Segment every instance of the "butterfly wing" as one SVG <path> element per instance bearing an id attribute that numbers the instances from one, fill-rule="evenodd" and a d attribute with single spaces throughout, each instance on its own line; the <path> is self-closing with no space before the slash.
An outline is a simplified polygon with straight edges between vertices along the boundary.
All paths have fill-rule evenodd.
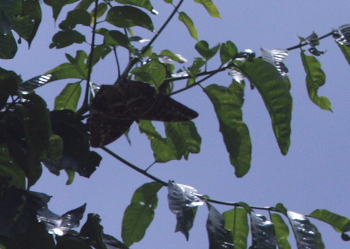
<path id="1" fill-rule="evenodd" d="M 119 118 L 104 115 L 99 113 L 95 113 L 97 114 L 93 114 L 89 120 L 90 124 L 90 131 L 91 135 L 90 142 L 91 147 L 97 148 L 98 147 L 102 147 L 107 145 L 113 142 L 123 135 L 135 120 L 130 117 L 117 117 Z"/>
<path id="2" fill-rule="evenodd" d="M 180 103 L 175 100 L 164 94 L 161 93 L 156 95 L 153 105 L 144 113 L 137 117 L 140 119 L 160 121 L 169 122 L 177 122 L 188 121 L 198 117 L 198 113 L 195 111 Z"/>
<path id="3" fill-rule="evenodd" d="M 124 102 L 121 97 L 120 91 L 118 87 L 111 85 L 101 85 L 99 90 L 95 96 L 92 102 L 91 107 L 93 109 L 108 116 L 125 116 L 126 111 L 126 107 Z"/>

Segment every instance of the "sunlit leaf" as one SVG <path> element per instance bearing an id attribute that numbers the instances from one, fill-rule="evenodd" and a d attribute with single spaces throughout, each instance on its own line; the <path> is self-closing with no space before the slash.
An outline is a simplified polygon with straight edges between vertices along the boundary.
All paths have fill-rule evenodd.
<path id="1" fill-rule="evenodd" d="M 272 121 L 273 130 L 282 154 L 287 155 L 290 144 L 290 140 L 291 128 L 290 126 L 292 107 L 292 98 L 287 85 L 283 78 L 274 66 L 264 60 L 256 58 L 252 58 L 239 65 L 238 68 L 250 81 L 258 90 L 263 99 Z"/>
<path id="2" fill-rule="evenodd" d="M 134 242 L 138 242 L 144 237 L 146 230 L 152 221 L 154 217 L 154 210 L 156 209 L 158 201 L 157 193 L 162 186 L 161 184 L 156 182 L 147 183 L 138 188 L 135 192 L 132 198 L 131 203 L 125 210 L 123 219 L 122 224 L 122 236 L 124 243 L 128 246 L 132 245 Z"/>
<path id="3" fill-rule="evenodd" d="M 139 26 L 148 29 L 152 31 L 154 30 L 154 27 L 152 21 L 148 15 L 146 13 L 139 9 L 131 6 L 115 6 L 117 7 L 112 7 L 108 12 L 106 17 L 106 21 L 113 25 L 117 27 L 124 28 L 128 28 L 136 26 Z"/>
<path id="4" fill-rule="evenodd" d="M 195 2 L 202 4 L 211 16 L 214 17 L 221 18 L 220 14 L 217 8 L 213 2 L 211 1 L 213 0 L 195 0 Z"/>
<path id="5" fill-rule="evenodd" d="M 67 84 L 65 88 L 62 91 L 55 99 L 55 103 L 54 110 L 68 109 L 71 110 L 75 111 L 77 107 L 81 93 L 81 89 L 80 80 L 79 82 Z"/>
<path id="6" fill-rule="evenodd" d="M 209 48 L 209 45 L 207 41 L 203 40 L 200 41 L 195 44 L 195 48 L 200 55 L 206 60 L 208 61 L 209 60 L 216 54 L 220 47 L 220 44 L 217 45 L 211 48 Z"/>
<path id="7" fill-rule="evenodd" d="M 77 6 L 76 5 L 75 9 L 80 9 L 87 10 L 94 1 L 95 3 L 95 0 L 81 0 Z"/>
<path id="8" fill-rule="evenodd" d="M 69 169 L 65 169 L 65 171 L 68 177 L 67 182 L 66 180 L 66 185 L 69 185 L 73 183 L 75 176 L 75 171 Z"/>
<path id="9" fill-rule="evenodd" d="M 253 211 L 252 210 L 250 214 L 251 220 L 251 230 L 253 242 L 253 248 L 275 249 L 276 247 L 276 238 L 274 232 L 274 227 L 272 222 L 267 220 L 263 215 L 257 214 Z"/>
<path id="10" fill-rule="evenodd" d="M 319 88 L 325 84 L 326 76 L 322 69 L 321 70 L 321 65 L 319 61 L 313 56 L 309 56 L 305 54 L 303 50 L 301 52 L 302 61 L 304 66 L 305 71 L 307 74 L 306 79 L 306 83 L 309 96 L 313 103 L 317 105 L 322 109 L 332 111 L 331 107 L 331 103 L 328 98 L 327 98 L 323 96 L 319 97 L 318 92 Z"/>
<path id="11" fill-rule="evenodd" d="M 350 47 L 346 45 L 342 45 L 338 43 L 337 44 L 341 50 L 343 54 L 349 65 L 350 65 Z"/>
<path id="12" fill-rule="evenodd" d="M 292 226 L 295 238 L 296 239 L 298 248 L 322 249 L 325 247 L 319 247 L 320 244 L 323 244 L 321 239 L 319 235 L 317 230 L 304 215 L 290 211 L 288 211 L 288 217 Z"/>
<path id="13" fill-rule="evenodd" d="M 179 15 L 178 19 L 185 24 L 185 25 L 190 33 L 190 34 L 194 39 L 198 40 L 198 34 L 197 29 L 196 29 L 192 20 L 185 12 L 180 12 Z"/>
<path id="14" fill-rule="evenodd" d="M 211 204 L 207 203 L 207 204 L 209 211 L 208 217 L 206 225 L 209 241 L 209 249 L 215 249 L 220 248 L 233 249 L 234 247 L 232 235 L 230 231 L 226 229 L 225 228 L 225 221 L 223 217 Z"/>
<path id="15" fill-rule="evenodd" d="M 145 82 L 147 82 L 153 85 L 154 85 L 158 92 L 159 92 L 159 88 L 163 83 L 166 76 L 166 71 L 164 65 L 159 62 L 153 59 L 150 63 L 146 63 L 146 64 L 132 70 L 131 73 L 136 75 L 138 80 Z"/>
<path id="16" fill-rule="evenodd" d="M 325 222 L 331 225 L 337 232 L 341 232 L 343 233 L 349 231 L 350 231 L 350 219 L 329 211 L 330 210 L 322 209 L 316 209 L 309 215 L 307 216 L 312 217 Z"/>
<path id="17" fill-rule="evenodd" d="M 92 24 L 97 20 L 102 16 L 104 15 L 108 8 L 107 4 L 103 2 L 102 2 L 98 4 L 96 16 L 96 20 L 95 19 L 95 9 L 94 9 L 90 12 L 91 20 L 91 24 Z"/>
<path id="18" fill-rule="evenodd" d="M 283 219 L 280 215 L 275 213 L 271 213 L 271 219 L 274 225 L 276 238 L 277 238 L 277 243 L 279 248 L 282 249 L 291 249 L 290 243 L 288 241 L 289 233 L 289 229 L 287 225 L 285 223 Z"/>
<path id="19" fill-rule="evenodd" d="M 188 241 L 189 231 L 192 228 L 196 212 L 196 207 L 205 204 L 199 196 L 198 191 L 194 188 L 190 186 L 185 185 L 176 183 L 173 181 L 168 181 L 168 201 L 170 210 L 176 215 L 177 221 L 177 230 L 181 231 L 185 236 Z"/>
<path id="20" fill-rule="evenodd" d="M 234 43 L 230 41 L 225 42 L 227 43 L 222 43 L 220 47 L 220 55 L 221 63 L 224 64 L 230 60 L 235 58 L 237 55 L 237 49 Z"/>
<path id="21" fill-rule="evenodd" d="M 191 121 L 184 122 L 164 122 L 166 135 L 167 144 L 172 148 L 175 153 L 177 158 L 181 158 L 183 156 L 187 160 L 190 153 L 200 153 L 201 138 L 197 131 L 195 124 Z"/>
<path id="22" fill-rule="evenodd" d="M 213 84 L 205 88 L 205 91 L 213 104 L 219 122 L 220 128 L 230 159 L 231 164 L 235 167 L 235 173 L 237 177 L 242 177 L 249 171 L 251 159 L 251 153 L 252 147 L 248 128 L 242 119 L 242 107 L 244 99 L 243 98 L 244 85 L 237 82 L 233 81 L 229 88 Z"/>
<path id="23" fill-rule="evenodd" d="M 140 120 L 139 124 L 139 128 L 141 133 L 145 133 L 150 141 L 151 141 L 151 147 L 153 151 L 155 160 L 157 162 L 167 162 L 171 160 L 178 160 L 181 158 L 177 158 L 173 150 L 167 143 L 167 142 L 166 138 L 161 137 L 161 136 L 156 130 L 151 121 L 147 120 Z"/>
<path id="24" fill-rule="evenodd" d="M 223 213 L 223 216 L 225 220 L 225 229 L 229 230 L 231 231 L 234 242 L 235 249 L 246 249 L 247 247 L 247 242 L 249 230 L 247 213 L 245 209 L 239 208 L 235 208 L 230 210 Z"/>

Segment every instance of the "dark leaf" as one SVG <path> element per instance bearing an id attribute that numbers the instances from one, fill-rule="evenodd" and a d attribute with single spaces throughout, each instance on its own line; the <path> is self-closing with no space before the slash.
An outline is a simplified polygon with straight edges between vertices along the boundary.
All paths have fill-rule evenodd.
<path id="1" fill-rule="evenodd" d="M 263 215 L 257 214 L 253 211 L 252 210 L 250 214 L 251 220 L 251 230 L 253 242 L 252 248 L 257 249 L 263 248 L 266 249 L 275 249 L 276 247 L 276 238 L 274 232 L 274 227 L 272 222 L 267 220 Z"/>
<path id="2" fill-rule="evenodd" d="M 85 10 L 81 9 L 75 9 L 73 10 L 68 12 L 67 15 L 66 19 L 62 21 L 59 25 L 59 29 L 60 28 L 64 31 L 69 31 L 74 29 L 77 24 L 81 24 L 85 26 L 89 26 L 91 22 L 91 17 L 89 13 Z"/>
<path id="3" fill-rule="evenodd" d="M 195 44 L 195 48 L 200 55 L 206 60 L 208 61 L 209 60 L 216 54 L 220 47 L 220 44 L 217 45 L 212 48 L 209 48 L 209 45 L 207 41 L 203 40 L 200 41 Z"/>
<path id="4" fill-rule="evenodd" d="M 195 216 L 195 212 L 194 208 L 204 204 L 203 200 L 199 196 L 198 191 L 194 188 L 190 186 L 175 183 L 174 181 L 168 181 L 168 201 L 170 210 L 175 214 L 177 219 L 177 223 L 176 227 L 184 234 L 187 240 L 189 236 L 189 230 L 192 228 Z"/>
<path id="5" fill-rule="evenodd" d="M 321 70 L 321 65 L 319 61 L 313 56 L 309 56 L 305 54 L 303 50 L 302 49 L 301 54 L 302 60 L 305 71 L 307 75 L 306 78 L 306 83 L 309 96 L 313 103 L 317 105 L 322 109 L 332 111 L 331 107 L 331 103 L 328 98 L 327 98 L 323 96 L 319 97 L 318 92 L 319 88 L 325 84 L 326 76 L 322 69 Z"/>
<path id="6" fill-rule="evenodd" d="M 235 173 L 237 177 L 242 177 L 249 171 L 251 159 L 251 153 L 252 147 L 248 128 L 242 119 L 242 110 L 244 90 L 244 85 L 237 82 L 233 81 L 229 88 L 214 84 L 205 88 L 205 92 L 213 103 L 218 120 L 219 120 L 220 128 L 228 153 L 229 153 L 231 165 L 235 166 Z"/>
<path id="7" fill-rule="evenodd" d="M 0 96 L 0 110 L 4 108 L 10 95 L 15 95 L 17 94 L 17 90 L 18 84 L 22 81 L 19 75 L 18 75 L 13 71 L 8 71 L 2 68 L 0 68 L 0 89 L 1 87 Z"/>
<path id="8" fill-rule="evenodd" d="M 74 3 L 75 2 L 79 0 L 44 0 L 44 3 L 52 7 L 53 12 L 53 16 L 54 20 L 57 20 L 57 18 L 62 9 L 65 5 Z"/>
<path id="9" fill-rule="evenodd" d="M 223 216 L 225 220 L 225 229 L 230 230 L 232 234 L 234 241 L 234 248 L 237 249 L 246 249 L 247 247 L 247 242 L 249 230 L 247 212 L 244 208 L 235 208 L 230 210 L 223 213 Z"/>
<path id="10" fill-rule="evenodd" d="M 241 71 L 258 90 L 263 99 L 272 121 L 273 130 L 282 154 L 286 156 L 290 145 L 290 141 L 291 127 L 290 127 L 292 107 L 292 98 L 287 85 L 282 76 L 278 72 L 274 66 L 267 62 L 261 59 L 257 59 L 253 58 L 246 61 L 238 67 Z"/>
<path id="11" fill-rule="evenodd" d="M 7 182 L 6 187 L 9 187 L 14 186 L 23 189 L 25 189 L 25 174 L 23 170 L 18 166 L 12 158 L 10 154 L 6 145 L 7 144 L 0 144 L 0 176 L 8 179 L 8 184 Z M 0 180 L 0 187 L 6 183 L 2 180 Z"/>
<path id="12" fill-rule="evenodd" d="M 50 234 L 55 234 L 61 236 L 65 234 L 70 230 L 73 228 L 78 227 L 81 219 L 82 219 L 84 212 L 85 212 L 86 204 L 83 205 L 75 209 L 71 210 L 60 216 L 51 212 L 48 208 L 47 205 L 43 206 L 40 210 L 37 211 L 37 218 L 39 222 L 43 223 Z"/>
<path id="13" fill-rule="evenodd" d="M 57 49 L 66 47 L 71 45 L 75 43 L 79 43 L 80 44 L 86 41 L 85 38 L 86 37 L 79 32 L 75 30 L 68 30 L 66 31 L 60 31 L 55 34 L 52 38 L 52 43 L 50 44 L 50 48 L 54 48 L 56 47 Z"/>
<path id="14" fill-rule="evenodd" d="M 108 12 L 106 17 L 106 21 L 113 25 L 117 27 L 124 28 L 129 28 L 135 26 L 139 26 L 148 29 L 152 31 L 154 30 L 154 27 L 152 21 L 148 15 L 146 13 L 139 9 L 131 6 L 115 6 L 117 7 L 112 7 Z"/>
<path id="15" fill-rule="evenodd" d="M 154 182 L 150 182 L 152 183 L 147 183 L 138 188 L 133 195 L 130 205 L 125 209 L 122 225 L 122 236 L 124 243 L 128 246 L 132 245 L 135 242 L 139 242 L 143 238 L 148 227 L 152 221 L 154 217 L 154 210 L 156 209 L 158 202 L 157 193 L 162 186 L 160 183 Z"/>
<path id="16" fill-rule="evenodd" d="M 89 243 L 82 238 L 79 237 L 78 234 L 73 233 L 69 233 L 62 236 L 57 236 L 55 237 L 57 242 L 56 249 L 91 249 L 94 248 L 90 246 Z"/>
<path id="17" fill-rule="evenodd" d="M 194 39 L 198 40 L 198 33 L 196 28 L 191 18 L 184 12 L 180 12 L 179 15 L 178 19 L 182 22 L 184 23 L 190 34 Z"/>
<path id="18" fill-rule="evenodd" d="M 225 221 L 223 217 L 213 206 L 208 203 L 207 204 L 209 211 L 208 217 L 206 225 L 209 241 L 209 249 L 218 249 L 222 248 L 229 249 L 233 249 L 234 247 L 232 235 L 230 231 L 226 229 L 225 228 Z"/>
<path id="19" fill-rule="evenodd" d="M 17 52 L 17 44 L 12 32 L 9 32 L 9 33 L 5 35 L 1 29 L 0 27 L 0 59 L 11 59 L 14 57 Z"/>
<path id="20" fill-rule="evenodd" d="M 69 169 L 78 172 L 81 176 L 88 177 L 95 171 L 97 166 L 99 166 L 101 160 L 101 156 L 95 152 L 89 150 L 89 145 L 87 131 L 85 126 L 75 115 L 73 111 L 69 110 L 63 110 L 61 111 L 52 111 L 50 115 L 52 125 L 53 133 L 61 137 L 63 141 L 63 148 L 62 157 L 53 163 L 49 160 L 44 160 L 44 165 L 51 171 L 56 172 L 62 169 Z"/>
<path id="21" fill-rule="evenodd" d="M 153 7 L 150 1 L 148 0 L 115 0 L 116 2 L 124 4 L 128 4 L 142 7 L 150 11 L 154 10 L 153 9 Z"/>
<path id="22" fill-rule="evenodd" d="M 323 247 L 319 247 L 320 243 L 323 244 L 317 230 L 304 215 L 300 214 L 290 211 L 288 211 L 288 217 L 292 226 L 295 238 L 296 239 L 298 248 L 319 249 L 325 248 Z"/>
<path id="23" fill-rule="evenodd" d="M 130 50 L 132 49 L 132 47 L 127 36 L 121 32 L 116 30 L 112 30 L 110 31 L 106 31 L 108 32 L 104 33 L 104 43 L 105 43 L 112 46 L 121 46 L 126 48 Z"/>
<path id="24" fill-rule="evenodd" d="M 95 8 L 90 12 L 91 20 L 91 22 L 92 24 L 97 20 L 102 16 L 104 15 L 108 8 L 107 4 L 103 2 L 102 2 L 98 4 L 97 9 L 96 11 L 95 9 Z M 96 20 L 95 19 L 95 10 L 96 12 Z"/>

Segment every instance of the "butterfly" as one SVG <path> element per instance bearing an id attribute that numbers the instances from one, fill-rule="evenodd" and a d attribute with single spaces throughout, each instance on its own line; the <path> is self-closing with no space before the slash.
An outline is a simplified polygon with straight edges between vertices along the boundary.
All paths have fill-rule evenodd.
<path id="1" fill-rule="evenodd" d="M 101 85 L 100 88 L 92 102 L 91 107 L 95 112 L 89 119 L 91 136 L 90 141 L 91 147 L 102 147 L 116 140 L 126 132 L 133 122 L 141 119 L 168 122 L 179 122 L 192 120 L 198 116 L 197 112 L 178 102 L 167 95 L 162 93 L 157 93 L 154 87 L 147 83 L 132 80 L 124 79 L 116 85 Z"/>

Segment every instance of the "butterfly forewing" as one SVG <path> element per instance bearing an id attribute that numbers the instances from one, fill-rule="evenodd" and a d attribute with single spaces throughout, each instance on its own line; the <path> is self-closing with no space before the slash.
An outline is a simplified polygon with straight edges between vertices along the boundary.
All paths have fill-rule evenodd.
<path id="1" fill-rule="evenodd" d="M 99 112 L 109 116 L 118 116 L 122 115 L 125 116 L 126 108 L 124 101 L 121 98 L 119 88 L 115 86 L 111 85 L 101 85 L 100 88 L 92 102 L 91 107 L 93 109 Z"/>
<path id="2" fill-rule="evenodd" d="M 107 116 L 97 113 L 91 116 L 90 121 L 90 130 L 91 134 L 90 143 L 91 147 L 102 147 L 116 140 L 126 132 L 129 127 L 130 127 L 134 120 L 130 118 L 119 118 Z"/>

